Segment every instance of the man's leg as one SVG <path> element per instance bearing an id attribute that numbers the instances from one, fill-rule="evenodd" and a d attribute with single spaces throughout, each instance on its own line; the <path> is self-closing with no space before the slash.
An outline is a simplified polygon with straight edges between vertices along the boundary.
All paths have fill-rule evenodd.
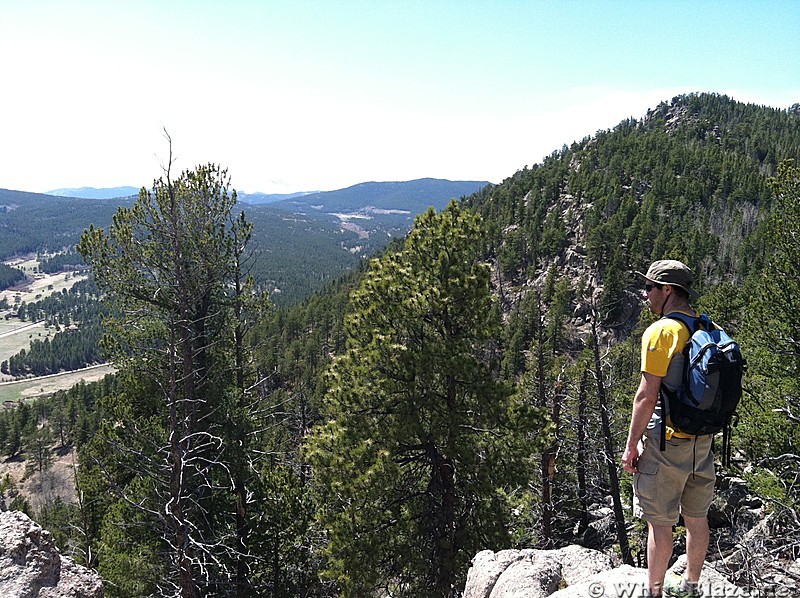
<path id="1" fill-rule="evenodd" d="M 647 552 L 648 560 L 648 583 L 650 591 L 654 596 L 661 595 L 665 575 L 672 555 L 673 545 L 672 526 L 668 525 L 658 525 L 648 522 L 649 531 Z"/>
<path id="2" fill-rule="evenodd" d="M 709 526 L 707 517 L 688 517 L 684 516 L 684 522 L 687 533 L 686 543 L 687 565 L 685 577 L 689 582 L 698 583 L 701 571 L 706 558 L 709 544 Z"/>

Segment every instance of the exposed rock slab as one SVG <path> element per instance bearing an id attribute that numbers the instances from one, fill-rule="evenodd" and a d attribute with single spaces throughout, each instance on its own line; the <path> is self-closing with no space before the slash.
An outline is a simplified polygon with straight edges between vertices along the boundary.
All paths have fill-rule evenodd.
<path id="1" fill-rule="evenodd" d="M 482 551 L 474 559 L 468 575 L 463 598 L 509 598 L 513 597 L 538 598 L 551 595 L 562 587 L 578 583 L 602 571 L 611 569 L 612 563 L 610 557 L 598 551 L 576 546 L 570 546 L 556 550 L 506 550 L 498 552 Z"/>
<path id="2" fill-rule="evenodd" d="M 51 534 L 42 528 L 23 513 L 16 511 L 0 512 L 0 595 L 4 598 L 102 598 L 104 594 L 102 583 L 98 575 L 94 571 L 78 565 L 67 557 L 61 555 L 53 542 Z"/>
<path id="3" fill-rule="evenodd" d="M 578 584 L 571 585 L 550 595 L 553 598 L 619 598 L 625 596 L 642 596 L 647 580 L 647 570 L 624 565 L 619 567 L 600 573 Z M 723 576 L 706 563 L 701 574 L 700 585 L 704 596 L 742 596 L 742 589 L 732 584 Z M 684 554 L 677 561 L 668 571 L 667 576 L 672 576 L 676 580 L 682 577 L 686 564 L 686 559 Z"/>
<path id="4" fill-rule="evenodd" d="M 495 553 L 491 551 L 483 551 L 476 556 L 469 571 L 463 598 L 543 598 L 549 596 L 553 598 L 618 598 L 624 596 L 642 596 L 646 581 L 646 570 L 625 565 L 614 568 L 609 556 L 601 552 L 578 546 L 571 546 L 556 550 L 506 550 Z M 741 589 L 730 583 L 707 563 L 703 570 L 700 582 L 705 596 L 731 596 L 740 595 Z M 676 578 L 681 577 L 685 569 L 685 555 L 679 558 L 667 574 Z"/>

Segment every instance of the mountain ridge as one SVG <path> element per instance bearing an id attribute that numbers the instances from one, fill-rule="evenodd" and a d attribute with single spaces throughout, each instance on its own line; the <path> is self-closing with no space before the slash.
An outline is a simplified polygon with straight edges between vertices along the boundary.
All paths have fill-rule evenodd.
<path id="1" fill-rule="evenodd" d="M 44 194 L 53 196 L 89 199 L 108 199 L 125 198 L 138 195 L 140 188 L 129 186 L 118 186 L 120 187 L 98 188 L 92 187 L 64 188 L 47 191 Z"/>
<path id="2" fill-rule="evenodd" d="M 423 178 L 407 181 L 364 182 L 343 189 L 306 194 L 302 196 L 273 203 L 272 206 L 293 211 L 311 209 L 326 212 L 356 211 L 368 207 L 381 210 L 404 209 L 414 213 L 421 213 L 431 206 L 441 210 L 450 200 L 472 195 L 492 183 L 484 181 L 453 181 L 445 179 Z"/>
<path id="3" fill-rule="evenodd" d="M 343 188 L 326 191 L 301 191 L 286 193 L 243 192 L 237 191 L 237 199 L 243 203 L 254 205 L 271 204 L 290 211 L 294 205 L 304 208 L 317 204 L 334 203 L 334 209 L 356 210 L 368 206 L 362 202 L 373 196 L 374 207 L 381 209 L 403 209 L 388 205 L 376 205 L 399 200 L 404 201 L 408 199 L 414 201 L 414 206 L 409 211 L 424 211 L 428 206 L 422 204 L 429 200 L 428 196 L 435 195 L 437 205 L 442 203 L 441 197 L 447 196 L 442 207 L 451 199 L 469 195 L 492 183 L 485 181 L 463 181 L 426 177 L 405 181 L 367 181 Z M 140 187 L 129 186 L 107 187 L 80 187 L 56 189 L 37 194 L 58 197 L 81 199 L 112 199 L 129 198 L 138 195 Z"/>

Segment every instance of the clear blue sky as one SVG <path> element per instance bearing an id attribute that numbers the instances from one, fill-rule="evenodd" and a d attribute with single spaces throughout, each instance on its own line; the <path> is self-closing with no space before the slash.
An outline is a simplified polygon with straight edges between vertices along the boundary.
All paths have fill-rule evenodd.
<path id="1" fill-rule="evenodd" d="M 680 93 L 707 91 L 727 94 L 738 100 L 784 108 L 800 101 L 800 0 L 654 1 L 550 0 L 546 1 L 340 0 L 318 1 L 0 0 L 0 187 L 40 192 L 62 187 L 151 186 L 167 156 L 164 127 L 172 137 L 177 170 L 212 161 L 228 168 L 235 188 L 251 193 L 336 189 L 361 182 L 435 178 L 499 181 L 566 144 L 614 126 L 627 117 L 641 118 L 649 108 Z"/>

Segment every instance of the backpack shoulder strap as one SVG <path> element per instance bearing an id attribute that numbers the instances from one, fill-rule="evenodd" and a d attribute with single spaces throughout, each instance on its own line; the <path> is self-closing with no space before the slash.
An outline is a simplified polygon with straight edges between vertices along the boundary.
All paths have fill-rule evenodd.
<path id="1" fill-rule="evenodd" d="M 679 321 L 685 325 L 689 331 L 690 336 L 696 331 L 701 321 L 707 320 L 707 316 L 701 315 L 700 317 L 696 317 L 680 312 L 670 312 L 669 314 L 665 314 L 663 317 Z"/>
<path id="2" fill-rule="evenodd" d="M 677 402 L 678 398 L 677 393 L 670 391 L 662 384 L 659 394 L 659 399 L 661 402 L 661 427 L 660 450 L 665 452 L 666 446 L 666 422 L 669 415 L 669 408 L 670 402 Z M 697 329 L 700 319 L 681 312 L 671 312 L 663 316 L 680 322 L 686 327 L 691 337 Z M 684 348 L 684 366 L 682 376 L 683 384 L 686 384 L 686 380 L 688 361 L 688 349 L 689 345 L 688 342 Z"/>
<path id="3" fill-rule="evenodd" d="M 668 406 L 669 402 L 668 392 L 664 385 L 662 384 L 659 390 L 659 401 L 661 401 L 661 414 L 660 421 L 661 419 L 660 432 L 660 445 L 659 447 L 662 452 L 666 450 L 666 441 L 667 425 L 666 423 L 669 412 Z"/>

